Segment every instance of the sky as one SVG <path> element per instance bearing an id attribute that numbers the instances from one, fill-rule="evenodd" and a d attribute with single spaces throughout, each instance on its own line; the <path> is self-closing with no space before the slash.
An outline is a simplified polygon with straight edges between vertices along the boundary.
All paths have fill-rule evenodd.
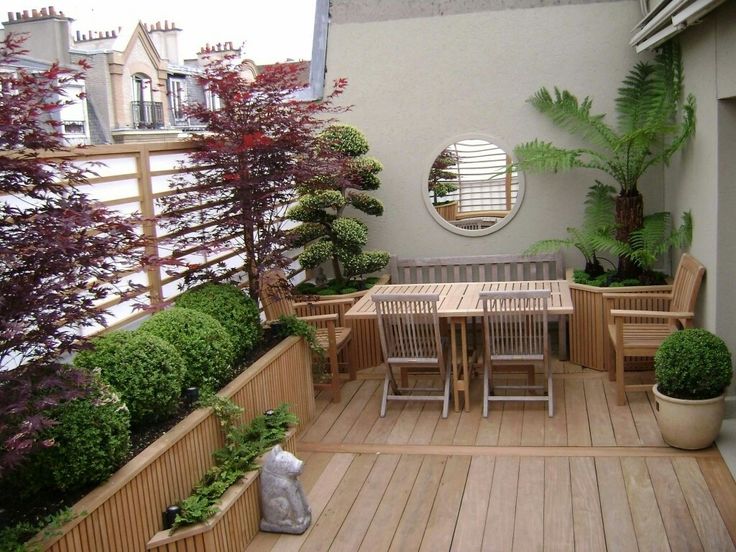
<path id="1" fill-rule="evenodd" d="M 230 42 L 236 47 L 244 43 L 244 55 L 258 64 L 272 63 L 277 61 L 310 59 L 316 0 L 251 0 L 207 2 L 183 0 L 124 0 L 120 1 L 100 0 L 48 0 L 35 3 L 31 0 L 0 0 L 0 20 L 7 21 L 7 13 L 52 6 L 74 20 L 72 32 L 78 30 L 85 34 L 89 31 L 112 30 L 121 25 L 131 25 L 140 20 L 148 24 L 166 20 L 183 30 L 179 36 L 179 50 L 181 59 L 193 58 L 198 50 L 207 43 L 212 44 Z"/>

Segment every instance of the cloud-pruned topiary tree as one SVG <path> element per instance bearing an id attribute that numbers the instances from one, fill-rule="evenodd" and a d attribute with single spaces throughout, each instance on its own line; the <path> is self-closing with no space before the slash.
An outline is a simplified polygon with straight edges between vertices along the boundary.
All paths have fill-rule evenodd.
<path id="1" fill-rule="evenodd" d="M 287 217 L 303 223 L 293 230 L 295 245 L 306 247 L 299 257 L 301 266 L 310 270 L 326 262 L 331 262 L 335 279 L 338 285 L 343 285 L 346 279 L 374 272 L 386 266 L 389 259 L 389 252 L 378 250 L 362 251 L 367 242 L 368 233 L 366 224 L 357 218 L 344 216 L 345 209 L 350 206 L 367 215 L 380 216 L 384 213 L 382 202 L 367 193 L 380 187 L 379 173 L 382 169 L 380 162 L 365 155 L 369 149 L 368 141 L 360 130 L 348 125 L 331 125 L 319 137 L 320 148 L 330 156 L 336 155 L 343 160 L 338 170 L 312 179 L 300 189 L 299 202 L 287 212 Z"/>

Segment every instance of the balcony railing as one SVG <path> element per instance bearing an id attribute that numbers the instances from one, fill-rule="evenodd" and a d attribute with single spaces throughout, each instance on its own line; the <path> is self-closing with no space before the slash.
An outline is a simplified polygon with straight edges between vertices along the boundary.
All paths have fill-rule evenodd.
<path id="1" fill-rule="evenodd" d="M 131 103 L 133 127 L 141 129 L 152 129 L 163 128 L 164 124 L 163 115 L 163 105 L 161 102 L 133 101 Z"/>

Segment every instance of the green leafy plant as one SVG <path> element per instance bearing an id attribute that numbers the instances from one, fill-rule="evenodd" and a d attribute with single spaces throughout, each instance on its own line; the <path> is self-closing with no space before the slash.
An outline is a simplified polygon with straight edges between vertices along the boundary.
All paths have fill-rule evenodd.
<path id="1" fill-rule="evenodd" d="M 209 282 L 187 291 L 176 298 L 176 306 L 196 310 L 212 316 L 228 331 L 235 347 L 236 359 L 242 359 L 260 340 L 263 335 L 258 306 L 248 295 L 233 284 Z"/>
<path id="2" fill-rule="evenodd" d="M 598 182 L 590 187 L 586 196 L 583 223 L 580 228 L 567 227 L 569 237 L 565 239 L 551 239 L 541 240 L 531 245 L 524 253 L 533 254 L 544 252 L 553 252 L 562 248 L 573 247 L 577 248 L 586 260 L 585 272 L 589 278 L 595 278 L 603 274 L 604 270 L 599 259 L 599 255 L 601 248 L 595 239 L 599 236 L 612 236 L 615 223 L 614 216 L 614 198 L 615 188 Z"/>
<path id="3" fill-rule="evenodd" d="M 655 355 L 655 375 L 659 390 L 662 394 L 679 399 L 698 400 L 713 398 L 720 396 L 731 382 L 733 369 L 730 353 L 724 341 L 719 337 L 704 329 L 692 328 L 675 332 L 666 338 Z"/>
<path id="4" fill-rule="evenodd" d="M 40 439 L 51 441 L 55 446 L 40 449 L 29 456 L 23 464 L 13 472 L 13 476 L 2 479 L 2 492 L 24 497 L 31 496 L 43 490 L 73 491 L 103 481 L 113 473 L 125 459 L 130 449 L 130 416 L 125 405 L 109 386 L 96 375 L 89 378 L 87 390 L 83 396 L 61 403 L 44 413 L 55 423 L 40 433 Z"/>
<path id="5" fill-rule="evenodd" d="M 313 358 L 312 371 L 314 381 L 318 383 L 326 379 L 328 376 L 325 371 L 327 366 L 326 351 L 320 344 L 317 339 L 316 328 L 312 325 L 305 321 L 300 319 L 294 315 L 281 315 L 278 320 L 278 330 L 281 335 L 286 336 L 296 336 L 303 337 L 307 343 L 312 353 Z"/>
<path id="6" fill-rule="evenodd" d="M 364 192 L 377 189 L 381 184 L 377 175 L 383 168 L 377 160 L 365 156 L 369 148 L 366 138 L 359 130 L 347 125 L 331 125 L 320 134 L 318 142 L 320 148 L 331 156 L 337 155 L 341 162 L 332 172 L 313 178 L 300 188 L 298 203 L 288 210 L 287 217 L 302 223 L 292 231 L 294 246 L 305 246 L 298 260 L 303 268 L 313 269 L 328 261 L 332 263 L 335 279 L 341 286 L 347 278 L 362 275 L 379 270 L 388 264 L 389 256 L 385 251 L 363 251 L 368 236 L 367 225 L 358 219 L 344 216 L 345 209 L 350 206 L 367 215 L 378 216 L 383 215 L 383 206 L 380 201 Z"/>
<path id="7" fill-rule="evenodd" d="M 296 416 L 288 411 L 288 405 L 284 404 L 255 418 L 248 425 L 238 425 L 234 421 L 242 415 L 243 410 L 227 398 L 210 396 L 204 399 L 203 404 L 212 406 L 225 435 L 225 446 L 214 453 L 216 463 L 196 486 L 192 494 L 180 503 L 181 512 L 177 515 L 171 532 L 182 526 L 202 522 L 217 513 L 216 503 L 232 484 L 236 483 L 246 472 L 255 468 L 255 460 L 270 447 L 282 441 L 290 426 L 299 422 Z"/>
<path id="8" fill-rule="evenodd" d="M 67 523 L 86 513 L 77 514 L 69 508 L 65 508 L 55 513 L 47 516 L 37 523 L 23 522 L 0 529 L 0 552 L 41 552 L 44 548 L 42 543 L 61 534 L 59 529 Z M 28 541 L 38 534 L 40 538 Z"/>
<path id="9" fill-rule="evenodd" d="M 211 316 L 195 310 L 175 307 L 157 313 L 143 323 L 138 330 L 158 336 L 173 345 L 182 357 L 186 368 L 183 383 L 184 387 L 196 386 L 202 388 L 216 389 L 231 378 L 233 374 L 234 348 L 231 337 L 219 322 Z"/>
<path id="10" fill-rule="evenodd" d="M 554 172 L 579 168 L 595 169 L 609 175 L 619 186 L 615 211 L 615 238 L 622 243 L 629 243 L 631 234 L 643 226 L 643 201 L 638 187 L 639 181 L 649 168 L 667 162 L 693 135 L 695 128 L 695 98 L 690 94 L 682 105 L 683 71 L 679 47 L 671 41 L 659 50 L 654 61 L 637 63 L 624 80 L 618 91 L 616 102 L 617 126 L 611 126 L 605 120 L 605 114 L 591 114 L 592 100 L 587 97 L 580 101 L 569 91 L 555 88 L 553 95 L 545 88 L 541 88 L 527 101 L 561 128 L 587 141 L 591 147 L 575 148 L 563 148 L 538 139 L 515 147 L 518 169 L 534 172 Z M 618 277 L 622 279 L 639 276 L 641 269 L 630 257 L 620 256 L 618 262 Z"/>
<path id="11" fill-rule="evenodd" d="M 185 370 L 184 361 L 176 349 L 166 341 L 150 333 L 137 331 L 115 331 L 93 339 L 90 348 L 79 352 L 74 359 L 75 366 L 89 370 L 98 369 L 103 380 L 114 388 L 128 408 L 133 426 L 145 425 L 164 419 L 174 413 L 179 403 Z"/>
<path id="12" fill-rule="evenodd" d="M 446 169 L 457 164 L 458 160 L 454 152 L 447 148 L 438 155 L 430 169 L 428 181 L 428 189 L 432 198 L 433 205 L 438 205 L 442 203 L 442 199 L 453 192 L 457 191 L 458 187 L 456 183 L 452 182 L 458 178 L 457 173 Z"/>

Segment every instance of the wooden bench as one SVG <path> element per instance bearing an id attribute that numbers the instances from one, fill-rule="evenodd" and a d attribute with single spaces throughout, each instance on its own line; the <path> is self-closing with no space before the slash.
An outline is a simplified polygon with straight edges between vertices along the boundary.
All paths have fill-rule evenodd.
<path id="1" fill-rule="evenodd" d="M 503 281 L 524 281 L 565 279 L 565 268 L 563 256 L 559 253 L 527 255 L 494 255 L 410 258 L 392 256 L 389 265 L 392 284 Z M 567 359 L 567 324 L 566 317 L 560 317 L 558 325 L 559 349 L 560 359 Z"/>

